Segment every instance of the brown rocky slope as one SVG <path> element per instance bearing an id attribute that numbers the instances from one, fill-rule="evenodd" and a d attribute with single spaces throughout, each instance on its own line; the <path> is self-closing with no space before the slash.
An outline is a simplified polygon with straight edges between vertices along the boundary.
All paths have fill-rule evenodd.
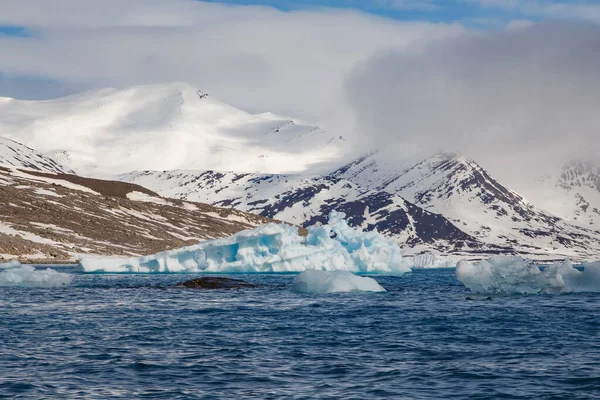
<path id="1" fill-rule="evenodd" d="M 138 185 L 87 178 L 62 173 L 56 174 L 24 169 L 0 167 L 0 260 L 16 258 L 23 262 L 48 262 L 55 263 L 74 262 L 83 255 L 91 254 L 133 256 L 152 253 L 196 243 L 202 240 L 227 236 L 269 221 L 265 218 L 254 214 L 197 203 L 162 198 L 154 193 Z"/>

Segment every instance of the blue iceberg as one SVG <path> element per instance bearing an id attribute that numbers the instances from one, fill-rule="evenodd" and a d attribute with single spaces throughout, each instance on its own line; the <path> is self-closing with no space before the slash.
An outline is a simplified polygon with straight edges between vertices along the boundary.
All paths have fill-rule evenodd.
<path id="1" fill-rule="evenodd" d="M 298 272 L 307 270 L 346 271 L 361 273 L 373 273 L 402 274 L 411 270 L 409 259 L 403 259 L 398 244 L 375 231 L 367 232 L 352 228 L 347 224 L 343 213 L 331 212 L 328 224 L 309 228 L 307 237 L 300 235 L 297 227 L 284 224 L 271 223 L 240 232 L 230 237 L 202 242 L 198 244 L 148 256 L 127 258 L 105 257 L 87 257 L 79 262 L 85 272 L 126 273 L 249 273 Z"/>

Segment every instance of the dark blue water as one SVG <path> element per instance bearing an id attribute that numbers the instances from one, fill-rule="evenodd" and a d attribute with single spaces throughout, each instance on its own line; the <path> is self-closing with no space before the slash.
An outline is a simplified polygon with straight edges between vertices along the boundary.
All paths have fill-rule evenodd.
<path id="1" fill-rule="evenodd" d="M 193 399 L 291 398 L 295 399 L 490 398 L 538 398 L 579 399 L 600 397 L 600 294 L 585 294 L 554 296 L 515 296 L 467 301 L 467 291 L 454 277 L 454 271 L 419 271 L 400 277 L 375 277 L 389 292 L 380 294 L 353 293 L 318 296 L 295 294 L 289 290 L 292 275 L 251 275 L 238 277 L 266 286 L 258 289 L 216 291 L 164 288 L 190 276 L 78 275 L 70 287 L 53 289 L 0 288 L 0 397 L 26 399 L 110 399 L 114 398 Z"/>

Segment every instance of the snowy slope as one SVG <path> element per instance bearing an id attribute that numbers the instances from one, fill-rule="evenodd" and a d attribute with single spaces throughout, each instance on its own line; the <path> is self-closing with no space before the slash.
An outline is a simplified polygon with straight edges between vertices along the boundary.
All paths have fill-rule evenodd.
<path id="1" fill-rule="evenodd" d="M 47 101 L 23 101 L 0 97 L 0 135 L 26 144 L 53 157 L 81 174 L 107 176 L 134 170 L 201 169 L 212 169 L 276 173 L 302 171 L 311 165 L 326 162 L 337 157 L 344 142 L 343 138 L 333 136 L 318 127 L 299 125 L 292 120 L 270 114 L 253 115 L 225 104 L 184 83 L 168 83 L 133 87 L 124 90 L 102 89 Z"/>
<path id="2" fill-rule="evenodd" d="M 547 175 L 523 189 L 524 195 L 533 202 L 541 207 L 571 223 L 600 231 L 600 167 L 589 162 L 572 162 L 565 165 L 558 171 Z"/>
<path id="3" fill-rule="evenodd" d="M 509 246 L 521 253 L 553 254 L 577 257 L 587 254 L 594 255 L 600 250 L 600 233 L 571 224 L 533 204 L 497 181 L 475 162 L 459 154 L 438 154 L 415 163 L 407 162 L 397 167 L 386 158 L 381 159 L 378 153 L 372 153 L 358 159 L 338 170 L 333 175 L 356 183 L 373 190 L 380 190 L 399 195 L 429 211 L 442 214 L 464 231 L 486 243 L 501 246 Z"/>
<path id="4" fill-rule="evenodd" d="M 39 171 L 50 172 L 61 172 L 68 173 L 72 172 L 69 168 L 65 167 L 52 158 L 19 143 L 6 138 L 0 137 L 0 165 L 12 167 L 20 167 Z"/>
<path id="5" fill-rule="evenodd" d="M 517 253 L 539 259 L 560 259 L 566 257 L 577 259 L 596 258 L 600 250 L 600 232 L 570 223 L 534 205 L 490 176 L 481 166 L 459 154 L 438 154 L 417 162 L 411 161 L 399 162 L 376 153 L 371 153 L 357 159 L 327 175 L 310 176 L 296 175 L 277 175 L 187 171 L 135 172 L 121 176 L 121 180 L 137 183 L 153 189 L 165 196 L 200 201 L 227 207 L 233 207 L 304 226 L 323 220 L 329 211 L 336 209 L 348 214 L 351 225 L 379 231 L 396 239 L 405 246 L 421 249 L 432 248 L 447 252 L 479 254 Z"/>
<path id="6" fill-rule="evenodd" d="M 152 188 L 164 196 L 203 202 L 219 206 L 231 207 L 307 227 L 317 222 L 325 222 L 328 214 L 333 210 L 341 211 L 347 214 L 350 224 L 368 230 L 376 229 L 380 232 L 392 237 L 405 246 L 418 247 L 425 244 L 430 248 L 446 251 L 470 252 L 481 248 L 481 244 L 449 222 L 442 216 L 430 213 L 406 201 L 402 197 L 382 191 L 366 190 L 347 180 L 329 176 L 274 175 L 188 171 L 167 171 L 161 172 L 146 171 L 126 174 L 119 179 Z"/>

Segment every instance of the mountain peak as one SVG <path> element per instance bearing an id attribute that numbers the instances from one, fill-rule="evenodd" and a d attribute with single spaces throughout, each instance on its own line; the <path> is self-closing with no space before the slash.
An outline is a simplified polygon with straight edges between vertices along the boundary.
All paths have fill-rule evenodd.
<path id="1" fill-rule="evenodd" d="M 71 169 L 83 174 L 99 176 L 111 176 L 136 170 L 206 169 L 229 170 L 241 172 L 289 173 L 306 171 L 311 166 L 329 162 L 341 154 L 341 141 L 332 140 L 336 137 L 315 126 L 302 125 L 295 121 L 288 122 L 272 117 L 256 116 L 215 99 L 204 92 L 184 82 L 170 82 L 136 86 L 123 89 L 99 89 L 53 100 L 0 102 L 0 135 L 23 142 L 44 153 L 69 155 L 63 159 Z"/>
<path id="2" fill-rule="evenodd" d="M 578 187 L 589 187 L 595 189 L 600 192 L 600 168 L 594 163 L 590 161 L 572 161 L 564 166 L 561 173 L 557 184 L 564 189 L 570 189 Z"/>

